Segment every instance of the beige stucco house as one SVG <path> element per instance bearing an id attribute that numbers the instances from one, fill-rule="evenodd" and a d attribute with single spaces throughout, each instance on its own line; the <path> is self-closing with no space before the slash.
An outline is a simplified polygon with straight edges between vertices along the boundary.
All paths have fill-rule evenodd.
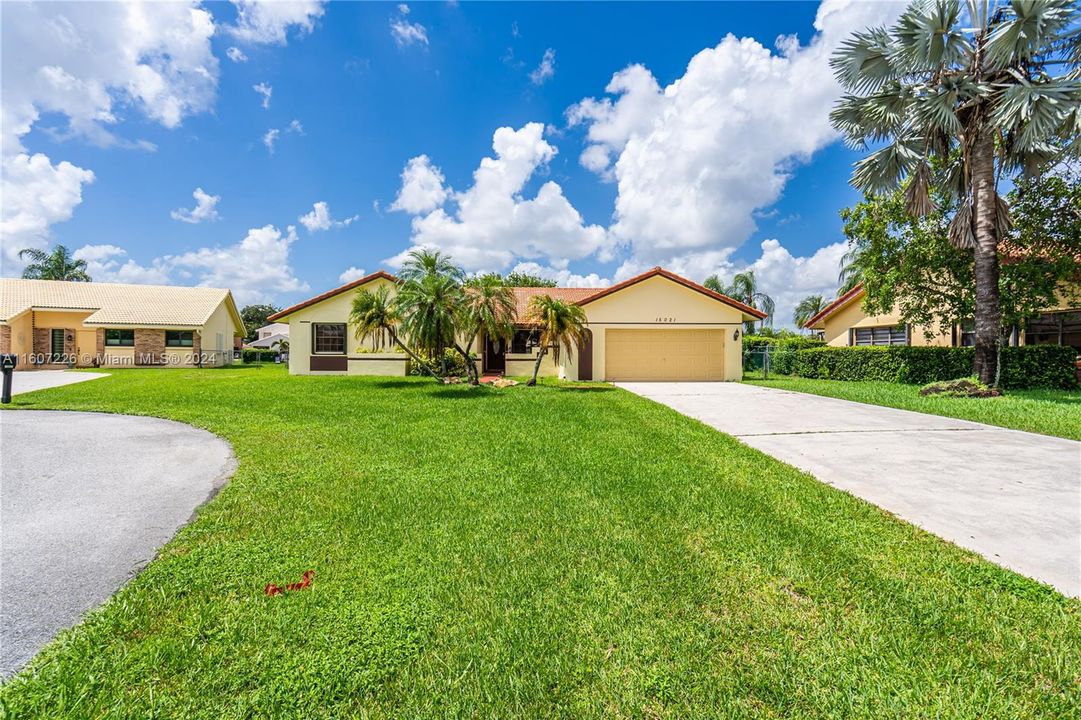
<path id="1" fill-rule="evenodd" d="M 741 380 L 742 370 L 742 322 L 764 318 L 762 312 L 661 268 L 656 268 L 609 288 L 514 288 L 518 317 L 523 316 L 530 297 L 543 293 L 580 305 L 587 315 L 589 339 L 582 351 L 560 352 L 558 363 L 550 352 L 541 365 L 541 374 L 575 380 Z M 359 340 L 348 321 L 353 297 L 363 290 L 386 286 L 394 292 L 397 281 L 393 275 L 379 271 L 290 307 L 268 319 L 289 324 L 291 338 L 289 367 L 292 374 L 404 375 L 408 370 L 408 358 L 393 348 L 375 346 L 371 339 Z M 481 372 L 521 376 L 531 374 L 539 349 L 532 343 L 536 334 L 522 324 L 509 344 L 496 339 L 480 337 L 474 342 Z"/>
<path id="2" fill-rule="evenodd" d="M 244 326 L 230 291 L 214 288 L 12 279 L 0 279 L 0 352 L 19 355 L 18 369 L 115 366 L 216 366 L 232 362 L 234 336 L 243 334 Z"/>
<path id="3" fill-rule="evenodd" d="M 830 346 L 901 345 L 957 347 L 970 345 L 974 342 L 971 323 L 959 323 L 946 330 L 934 326 L 928 334 L 925 327 L 905 324 L 897 307 L 887 315 L 869 315 L 862 308 L 865 293 L 861 284 L 843 294 L 806 322 L 804 327 L 818 333 Z M 1081 287 L 1063 285 L 1060 289 L 1056 303 L 1012 333 L 1010 342 L 1015 345 L 1040 344 L 1069 345 L 1081 352 Z"/>

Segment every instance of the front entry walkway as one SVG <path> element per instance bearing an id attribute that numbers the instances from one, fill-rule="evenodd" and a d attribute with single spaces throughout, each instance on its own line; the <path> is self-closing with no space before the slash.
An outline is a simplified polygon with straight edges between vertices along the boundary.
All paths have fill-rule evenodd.
<path id="1" fill-rule="evenodd" d="M 12 380 L 12 396 L 34 391 L 78 383 L 108 377 L 108 373 L 77 372 L 62 370 L 23 370 L 15 369 Z"/>
<path id="2" fill-rule="evenodd" d="M 735 383 L 618 383 L 620 387 L 663 404 L 740 439 L 744 443 L 806 471 L 821 480 L 875 504 L 924 529 L 975 552 L 1000 565 L 1053 586 L 1069 596 L 1081 597 L 1081 442 L 988 426 L 966 421 L 800 393 Z"/>

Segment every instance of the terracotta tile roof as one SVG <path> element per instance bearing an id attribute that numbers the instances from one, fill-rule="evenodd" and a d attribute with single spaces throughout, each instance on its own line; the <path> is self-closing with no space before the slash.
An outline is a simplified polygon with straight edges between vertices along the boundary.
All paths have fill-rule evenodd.
<path id="1" fill-rule="evenodd" d="M 862 282 L 830 303 L 818 313 L 804 323 L 803 327 L 808 329 L 812 328 L 824 320 L 856 297 L 863 293 L 863 289 Z"/>
<path id="2" fill-rule="evenodd" d="M 378 278 L 383 278 L 396 283 L 396 277 L 384 271 L 380 270 L 333 289 L 289 307 L 266 318 L 268 322 L 278 321 L 299 310 L 368 283 Z"/>
<path id="3" fill-rule="evenodd" d="M 605 288 L 582 288 L 516 287 L 511 289 L 515 297 L 516 309 L 516 316 L 520 318 L 524 317 L 527 309 L 530 298 L 539 295 L 548 295 L 558 300 L 573 303 L 579 303 L 583 300 L 603 290 Z"/>
<path id="4" fill-rule="evenodd" d="M 660 276 L 714 299 L 729 305 L 757 319 L 765 319 L 765 313 L 730 297 L 712 290 L 681 276 L 666 270 L 658 266 L 627 280 L 603 289 L 579 303 L 584 305 L 653 277 Z"/>
<path id="5" fill-rule="evenodd" d="M 229 290 L 220 288 L 146 285 L 88 282 L 75 282 L 2 278 L 0 282 L 0 322 L 6 322 L 30 309 L 75 310 L 92 311 L 84 322 L 88 325 L 114 326 L 197 327 L 204 325 L 222 303 L 226 302 L 239 328 L 243 326 Z"/>

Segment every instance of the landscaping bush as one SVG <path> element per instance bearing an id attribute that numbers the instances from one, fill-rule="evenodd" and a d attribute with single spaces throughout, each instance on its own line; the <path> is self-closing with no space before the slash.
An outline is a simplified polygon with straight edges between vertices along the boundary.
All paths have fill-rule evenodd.
<path id="1" fill-rule="evenodd" d="M 444 351 L 444 355 L 448 376 L 465 376 L 467 373 L 465 361 L 459 353 L 451 347 Z M 438 361 L 429 357 L 421 351 L 418 355 L 427 360 L 430 366 L 438 373 L 442 374 L 442 368 Z M 410 364 L 409 375 L 423 375 L 427 374 L 423 370 L 417 363 L 414 362 Z"/>
<path id="2" fill-rule="evenodd" d="M 241 358 L 243 363 L 248 364 L 260 362 L 274 363 L 280 353 L 276 350 L 253 348 L 246 348 L 241 351 Z"/>
<path id="3" fill-rule="evenodd" d="M 935 382 L 922 387 L 919 392 L 919 396 L 935 396 L 978 398 L 997 397 L 1002 394 L 999 390 L 985 385 L 974 378 L 965 378 L 955 380 Z"/>
<path id="4" fill-rule="evenodd" d="M 974 348 L 924 347 L 895 346 L 891 347 L 822 347 L 795 351 L 782 363 L 774 363 L 775 372 L 811 378 L 854 381 L 875 380 L 917 384 L 923 384 L 954 379 L 972 373 Z M 1069 347 L 1041 345 L 1003 348 L 1001 354 L 1002 368 L 1000 385 L 1005 388 L 1023 389 L 1032 388 L 1068 389 L 1077 387 L 1075 372 L 1076 351 Z"/>
<path id="5" fill-rule="evenodd" d="M 768 348 L 770 355 L 771 371 L 783 374 L 791 374 L 791 356 L 795 351 L 825 346 L 825 342 L 818 338 L 806 336 L 791 335 L 780 337 L 757 335 L 746 335 L 743 342 L 744 352 L 744 370 L 750 371 L 761 370 L 763 361 L 763 357 Z"/>

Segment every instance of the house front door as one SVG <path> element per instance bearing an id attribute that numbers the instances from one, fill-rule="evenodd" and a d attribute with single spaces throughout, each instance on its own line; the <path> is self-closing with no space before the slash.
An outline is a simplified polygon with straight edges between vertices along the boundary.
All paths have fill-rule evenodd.
<path id="1" fill-rule="evenodd" d="M 492 338 L 486 337 L 485 339 L 483 368 L 485 372 L 505 372 L 505 367 L 506 341 L 498 338 Z"/>

